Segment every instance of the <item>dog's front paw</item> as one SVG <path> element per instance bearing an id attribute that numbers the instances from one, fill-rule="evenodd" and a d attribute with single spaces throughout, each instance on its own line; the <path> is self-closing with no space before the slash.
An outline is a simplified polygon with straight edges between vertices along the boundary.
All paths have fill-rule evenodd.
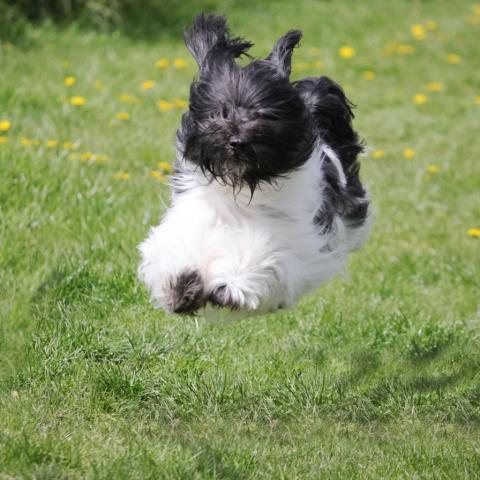
<path id="1" fill-rule="evenodd" d="M 256 310 L 258 307 L 260 302 L 258 296 L 253 292 L 244 289 L 234 284 L 221 284 L 213 289 L 209 294 L 208 300 L 213 306 L 230 308 L 229 309 L 234 311 L 243 310 Z"/>
<path id="2" fill-rule="evenodd" d="M 168 292 L 166 298 L 167 309 L 172 312 L 180 314 L 192 314 L 205 305 L 206 301 L 206 297 L 204 291 L 203 281 L 199 273 L 194 270 L 187 270 L 176 276 L 172 277 L 168 280 Z"/>

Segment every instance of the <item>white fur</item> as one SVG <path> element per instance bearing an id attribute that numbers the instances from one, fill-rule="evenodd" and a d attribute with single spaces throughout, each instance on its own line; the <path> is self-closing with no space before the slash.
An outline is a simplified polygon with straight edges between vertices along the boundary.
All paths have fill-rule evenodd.
<path id="1" fill-rule="evenodd" d="M 198 169 L 188 162 L 182 165 L 183 175 L 175 181 L 187 190 L 173 197 L 171 207 L 166 213 L 160 225 L 151 229 L 149 236 L 139 247 L 142 259 L 138 275 L 149 289 L 156 305 L 168 311 L 171 282 L 183 271 L 197 270 L 203 279 L 206 296 L 218 286 L 226 285 L 230 295 L 242 310 L 265 312 L 291 305 L 302 295 L 313 290 L 342 269 L 349 251 L 361 246 L 368 232 L 368 220 L 363 227 L 351 229 L 337 216 L 334 221 L 334 227 L 329 234 L 321 234 L 312 219 L 321 206 L 323 190 L 322 165 L 326 153 L 332 158 L 342 179 L 346 179 L 340 162 L 329 148 L 319 144 L 304 166 L 278 182 L 276 186 L 262 185 L 250 200 L 250 191 L 242 190 L 235 196 L 230 188 L 215 182 L 209 183 Z"/>

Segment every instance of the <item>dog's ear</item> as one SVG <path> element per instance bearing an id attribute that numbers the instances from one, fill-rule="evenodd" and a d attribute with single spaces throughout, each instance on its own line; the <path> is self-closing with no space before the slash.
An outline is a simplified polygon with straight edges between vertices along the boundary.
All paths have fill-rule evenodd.
<path id="1" fill-rule="evenodd" d="M 281 74 L 288 78 L 291 72 L 291 59 L 294 47 L 297 47 L 302 36 L 302 32 L 299 30 L 291 30 L 279 39 L 274 46 L 272 51 L 267 58 L 267 60 L 273 63 Z"/>
<path id="2" fill-rule="evenodd" d="M 211 14 L 206 15 L 201 12 L 195 19 L 191 27 L 184 32 L 185 44 L 198 64 L 201 76 L 205 74 L 215 65 L 220 65 L 225 62 L 233 62 L 234 59 L 245 53 L 254 44 L 241 38 L 231 38 L 225 17 L 217 15 Z"/>

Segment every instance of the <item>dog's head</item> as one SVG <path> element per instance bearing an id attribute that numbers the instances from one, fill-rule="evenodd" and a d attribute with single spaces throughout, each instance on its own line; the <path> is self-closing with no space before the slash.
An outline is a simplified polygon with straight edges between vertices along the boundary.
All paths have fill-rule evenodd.
<path id="1" fill-rule="evenodd" d="M 224 17 L 200 14 L 185 35 L 185 43 L 199 66 L 199 79 L 191 85 L 189 111 L 183 117 L 179 138 L 185 158 L 196 164 L 212 178 L 237 188 L 247 184 L 253 194 L 256 187 L 263 182 L 272 182 L 303 164 L 311 153 L 313 141 L 310 119 L 303 102 L 295 88 L 290 84 L 291 56 L 301 37 L 301 31 L 290 31 L 278 40 L 269 56 L 265 59 L 254 60 L 242 67 L 234 60 L 245 53 L 253 44 L 240 38 L 231 37 Z"/>

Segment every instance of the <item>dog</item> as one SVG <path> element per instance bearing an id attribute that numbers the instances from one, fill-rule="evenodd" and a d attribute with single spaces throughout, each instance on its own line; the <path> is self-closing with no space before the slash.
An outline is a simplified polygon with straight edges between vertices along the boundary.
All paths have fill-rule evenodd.
<path id="1" fill-rule="evenodd" d="M 198 64 L 199 75 L 190 88 L 189 110 L 183 115 L 177 135 L 177 159 L 171 180 L 172 204 L 157 227 L 152 228 L 147 238 L 139 247 L 141 258 L 139 277 L 147 287 L 156 306 L 170 313 L 193 314 L 206 306 L 225 307 L 232 311 L 264 313 L 291 306 L 303 295 L 314 290 L 341 270 L 349 252 L 358 249 L 365 241 L 369 232 L 371 207 L 367 193 L 360 180 L 358 156 L 364 148 L 352 126 L 352 105 L 339 85 L 327 77 L 309 78 L 290 82 L 292 52 L 302 37 L 302 31 L 292 29 L 278 40 L 266 59 L 253 59 L 246 52 L 254 45 L 243 38 L 231 36 L 224 16 L 199 14 L 184 35 L 186 46 Z M 236 61 L 246 55 L 251 61 L 242 67 Z"/>

